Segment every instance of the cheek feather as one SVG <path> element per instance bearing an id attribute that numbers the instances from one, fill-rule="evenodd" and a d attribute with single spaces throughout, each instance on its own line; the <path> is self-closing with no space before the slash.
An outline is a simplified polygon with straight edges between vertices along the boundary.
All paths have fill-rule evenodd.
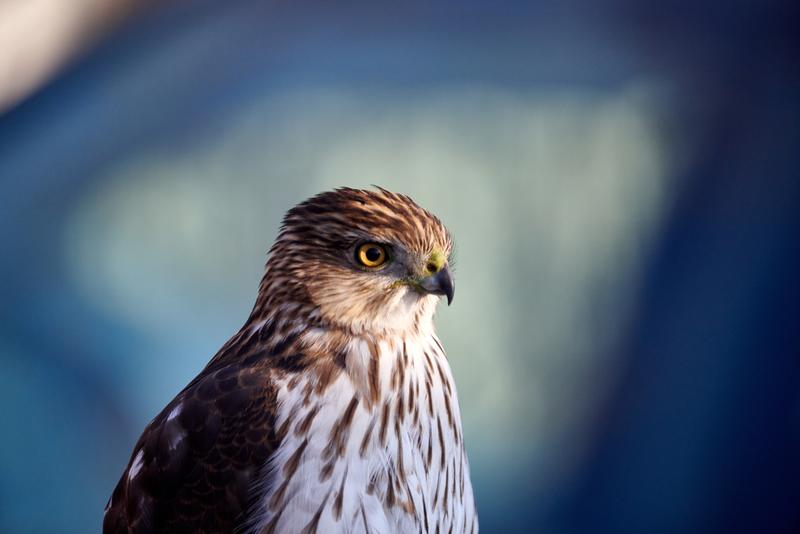
<path id="1" fill-rule="evenodd" d="M 370 276 L 350 271 L 346 273 L 338 272 L 325 277 L 317 278 L 308 284 L 309 294 L 312 301 L 318 308 L 322 319 L 356 333 L 386 331 L 406 331 L 418 329 L 418 323 L 427 317 L 432 317 L 431 302 L 435 308 L 436 299 L 428 295 L 421 295 L 406 285 L 398 284 L 388 277 Z"/>

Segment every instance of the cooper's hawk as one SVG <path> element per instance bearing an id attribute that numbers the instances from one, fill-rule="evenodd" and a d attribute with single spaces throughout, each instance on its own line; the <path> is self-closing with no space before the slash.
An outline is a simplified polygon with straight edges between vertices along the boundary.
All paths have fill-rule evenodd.
<path id="1" fill-rule="evenodd" d="M 463 440 L 458 402 L 451 370 L 431 321 L 440 295 L 452 301 L 454 288 L 449 262 L 453 242 L 440 220 L 405 196 L 384 190 L 368 191 L 343 188 L 316 196 L 289 210 L 270 254 L 254 308 L 243 328 L 227 342 L 195 379 L 146 427 L 106 507 L 103 532 L 476 532 L 478 524 Z"/>

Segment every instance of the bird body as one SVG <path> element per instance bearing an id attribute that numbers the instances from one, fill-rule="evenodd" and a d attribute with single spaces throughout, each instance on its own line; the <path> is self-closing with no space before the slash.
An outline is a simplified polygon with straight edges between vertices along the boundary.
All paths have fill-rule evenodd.
<path id="1" fill-rule="evenodd" d="M 477 521 L 454 381 L 445 353 L 433 329 L 433 318 L 439 294 L 452 300 L 453 286 L 449 263 L 453 243 L 439 220 L 404 196 L 384 191 L 341 189 L 316 196 L 289 211 L 270 255 L 254 309 L 246 324 L 214 357 L 205 368 L 145 429 L 107 506 L 104 532 L 477 532 Z"/>

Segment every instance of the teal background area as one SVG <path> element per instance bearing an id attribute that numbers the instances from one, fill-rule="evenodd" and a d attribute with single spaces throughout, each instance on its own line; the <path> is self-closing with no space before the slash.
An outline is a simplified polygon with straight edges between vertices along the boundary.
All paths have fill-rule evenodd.
<path id="1" fill-rule="evenodd" d="M 269 245 L 287 208 L 330 187 L 379 185 L 410 195 L 446 222 L 457 242 L 457 297 L 435 319 L 455 375 L 483 532 L 596 533 L 793 532 L 800 530 L 798 303 L 798 131 L 800 127 L 797 6 L 788 2 L 597 2 L 285 3 L 239 0 L 176 2 L 142 12 L 111 33 L 44 87 L 0 118 L 0 532 L 99 532 L 104 506 L 143 427 L 202 367 L 249 315 Z"/>

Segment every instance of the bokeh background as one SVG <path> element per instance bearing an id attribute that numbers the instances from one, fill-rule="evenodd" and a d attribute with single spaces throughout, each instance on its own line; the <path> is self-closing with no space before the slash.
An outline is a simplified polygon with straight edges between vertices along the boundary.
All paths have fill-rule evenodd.
<path id="1" fill-rule="evenodd" d="M 191 0 L 158 3 L 44 0 L 4 0 L 0 13 L 0 532 L 99 532 L 103 508 L 144 425 L 195 375 L 249 314 L 269 244 L 286 209 L 316 192 L 334 187 L 379 185 L 408 194 L 446 221 L 457 240 L 458 298 L 436 318 L 458 385 L 483 532 L 597 533 L 800 532 L 800 379 L 798 301 L 800 177 L 800 19 L 796 2 L 457 2 L 355 3 Z"/>

